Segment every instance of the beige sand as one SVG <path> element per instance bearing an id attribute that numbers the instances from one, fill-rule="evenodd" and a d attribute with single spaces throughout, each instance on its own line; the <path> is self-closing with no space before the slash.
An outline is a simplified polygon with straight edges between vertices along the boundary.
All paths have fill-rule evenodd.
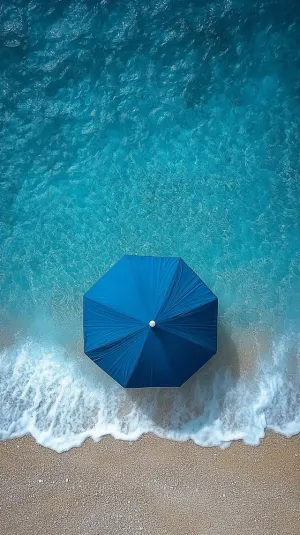
<path id="1" fill-rule="evenodd" d="M 80 448 L 59 455 L 38 445 L 30 438 L 0 443 L 1 490 L 0 535 L 77 535 L 136 534 L 201 535 L 246 534 L 299 535 L 300 517 L 300 438 L 288 439 L 275 436 L 268 436 L 259 447 L 249 447 L 236 442 L 227 451 L 214 448 L 200 448 L 191 443 L 175 443 L 148 436 L 134 443 L 118 441 L 108 438 L 97 444 L 88 442 Z"/>

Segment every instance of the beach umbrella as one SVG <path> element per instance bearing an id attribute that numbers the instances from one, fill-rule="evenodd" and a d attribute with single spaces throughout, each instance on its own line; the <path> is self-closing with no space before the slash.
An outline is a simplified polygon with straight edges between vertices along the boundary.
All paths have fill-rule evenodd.
<path id="1" fill-rule="evenodd" d="M 97 365 L 124 387 L 132 388 L 149 387 L 179 387 L 217 352 L 217 325 L 218 299 L 187 264 L 180 258 L 133 256 L 125 255 L 84 295 L 83 312 L 84 340 L 84 351 Z"/>

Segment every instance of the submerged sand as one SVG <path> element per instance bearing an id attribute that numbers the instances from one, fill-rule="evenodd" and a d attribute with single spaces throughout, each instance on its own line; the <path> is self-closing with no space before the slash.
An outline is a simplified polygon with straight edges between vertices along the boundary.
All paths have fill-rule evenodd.
<path id="1" fill-rule="evenodd" d="M 82 447 L 60 454 L 40 446 L 29 437 L 0 443 L 1 490 L 0 535 L 106 535 L 147 533 L 152 534 L 184 535 L 263 534 L 298 535 L 300 522 L 300 437 L 289 439 L 277 436 L 269 436 L 257 447 L 236 443 L 226 450 L 199 447 L 190 442 L 184 443 L 171 442 L 150 436 L 146 436 L 136 442 L 130 443 L 107 438 L 96 444 L 88 441 Z"/>

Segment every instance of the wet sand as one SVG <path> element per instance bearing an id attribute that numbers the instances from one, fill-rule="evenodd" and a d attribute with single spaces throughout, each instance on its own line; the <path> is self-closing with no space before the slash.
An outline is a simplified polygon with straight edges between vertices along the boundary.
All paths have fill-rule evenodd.
<path id="1" fill-rule="evenodd" d="M 82 447 L 60 454 L 40 446 L 29 437 L 0 443 L 1 490 L 0 535 L 109 535 L 146 533 L 151 534 L 185 535 L 262 534 L 298 535 L 300 522 L 300 437 L 289 439 L 276 436 L 267 436 L 259 447 L 251 447 L 237 442 L 225 450 L 214 448 L 202 448 L 190 443 L 175 443 L 150 436 L 146 436 L 136 442 L 130 443 L 107 438 L 97 444 L 88 441 Z"/>

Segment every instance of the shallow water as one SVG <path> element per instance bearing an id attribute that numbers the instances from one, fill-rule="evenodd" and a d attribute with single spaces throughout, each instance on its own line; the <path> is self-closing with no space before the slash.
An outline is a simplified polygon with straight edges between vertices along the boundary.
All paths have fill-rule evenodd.
<path id="1" fill-rule="evenodd" d="M 146 2 L 65 2 L 4 2 L 0 15 L 2 91 L 0 101 L 2 117 L 0 223 L 1 251 L 1 322 L 3 326 L 0 389 L 1 394 L 0 431 L 3 438 L 31 432 L 39 442 L 59 450 L 80 444 L 88 435 L 98 439 L 106 433 L 131 440 L 148 431 L 179 440 L 190 438 L 203 445 L 226 444 L 237 438 L 256 444 L 268 428 L 290 435 L 300 431 L 299 331 L 300 263 L 299 247 L 300 207 L 299 156 L 300 125 L 300 7 L 295 1 L 219 2 L 151 1 Z M 221 355 L 182 390 L 129 395 L 82 356 L 82 293 L 124 253 L 182 256 L 220 298 Z"/>

